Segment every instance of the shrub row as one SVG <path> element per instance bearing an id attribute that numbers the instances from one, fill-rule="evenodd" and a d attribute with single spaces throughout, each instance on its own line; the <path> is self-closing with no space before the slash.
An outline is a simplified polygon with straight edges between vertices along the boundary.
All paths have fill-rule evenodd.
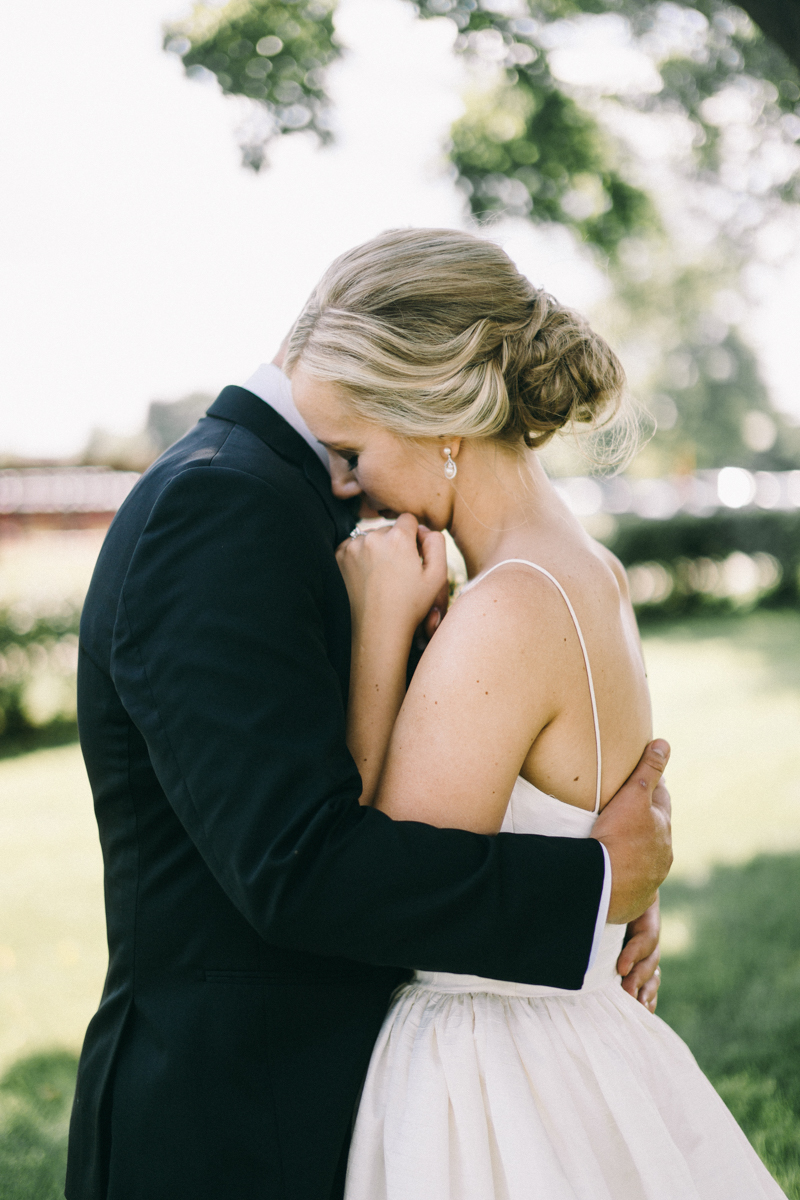
<path id="1" fill-rule="evenodd" d="M 754 511 L 743 512 L 721 511 L 706 517 L 682 515 L 663 521 L 624 516 L 618 522 L 607 543 L 629 570 L 632 595 L 641 619 L 672 619 L 704 612 L 748 611 L 757 606 L 800 606 L 800 512 Z M 56 611 L 38 612 L 21 605 L 0 612 L 0 749 L 35 730 L 74 727 L 75 711 L 74 684 L 80 609 L 68 603 Z"/>
<path id="2" fill-rule="evenodd" d="M 800 512 L 753 511 L 743 512 L 721 511 L 706 517 L 682 515 L 663 521 L 623 517 L 606 543 L 630 571 L 632 596 L 641 616 L 677 617 L 707 611 L 749 610 L 757 606 L 795 606 L 800 604 Z"/>
<path id="3" fill-rule="evenodd" d="M 28 606 L 18 605 L 0 612 L 0 749 L 6 750 L 36 730 L 74 729 L 75 713 L 75 683 L 80 609 L 71 603 L 57 609 L 38 613 Z"/>

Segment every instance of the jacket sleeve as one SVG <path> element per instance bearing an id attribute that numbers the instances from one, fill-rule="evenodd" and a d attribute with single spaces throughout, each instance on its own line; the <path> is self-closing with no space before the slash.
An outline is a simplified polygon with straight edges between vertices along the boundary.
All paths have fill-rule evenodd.
<path id="1" fill-rule="evenodd" d="M 580 987 L 587 966 L 604 876 L 602 849 L 597 841 L 500 834 L 494 837 L 393 820 L 358 803 L 360 779 L 345 744 L 345 709 L 341 686 L 328 654 L 324 589 L 320 542 L 267 483 L 240 471 L 206 466 L 187 470 L 162 491 L 134 552 L 120 599 L 112 652 L 112 676 L 121 700 L 146 741 L 153 768 L 171 805 L 223 889 L 265 940 L 276 945 L 380 965 L 456 972 L 571 988 Z"/>

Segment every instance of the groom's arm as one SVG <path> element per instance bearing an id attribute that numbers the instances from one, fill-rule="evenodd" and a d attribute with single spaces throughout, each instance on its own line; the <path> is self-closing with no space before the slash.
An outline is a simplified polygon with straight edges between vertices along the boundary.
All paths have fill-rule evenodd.
<path id="1" fill-rule="evenodd" d="M 580 986 L 589 956 L 604 879 L 603 855 L 599 842 L 509 835 L 487 836 L 392 820 L 358 804 L 361 782 L 345 744 L 345 712 L 339 681 L 330 660 L 326 589 L 344 586 L 320 550 L 320 542 L 265 481 L 235 470 L 198 466 L 173 479 L 159 498 L 132 559 L 118 613 L 111 671 L 122 701 L 142 733 L 164 793 L 222 887 L 265 939 L 273 944 L 379 964 L 462 972 L 572 988 Z"/>

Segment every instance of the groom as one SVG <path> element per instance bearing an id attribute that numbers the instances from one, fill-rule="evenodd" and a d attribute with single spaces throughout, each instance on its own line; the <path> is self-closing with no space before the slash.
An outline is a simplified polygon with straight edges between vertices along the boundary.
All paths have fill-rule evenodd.
<path id="1" fill-rule="evenodd" d="M 665 759 L 652 751 L 597 822 L 596 837 L 584 840 L 479 834 L 397 822 L 359 803 L 360 778 L 344 742 L 350 639 L 349 604 L 333 551 L 354 524 L 352 505 L 333 496 L 324 454 L 293 407 L 288 382 L 276 366 L 264 366 L 245 387 L 226 387 L 202 421 L 145 474 L 118 513 L 104 544 L 83 612 L 79 672 L 79 727 L 104 852 L 109 969 L 101 1004 L 86 1033 L 73 1111 L 66 1195 L 71 1200 L 328 1200 L 341 1196 L 350 1130 L 361 1083 L 392 991 L 416 967 L 579 989 L 605 915 L 622 924 L 645 911 L 670 864 L 668 798 L 657 786 Z M 629 960 L 651 953 L 655 940 L 644 935 Z M 654 971 L 654 956 L 641 965 L 641 980 Z"/>

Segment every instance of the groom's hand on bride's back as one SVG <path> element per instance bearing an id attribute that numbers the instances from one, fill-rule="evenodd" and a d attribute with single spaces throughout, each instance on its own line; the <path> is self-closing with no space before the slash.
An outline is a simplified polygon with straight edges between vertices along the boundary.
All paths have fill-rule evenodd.
<path id="1" fill-rule="evenodd" d="M 671 751 L 668 743 L 659 738 L 647 746 L 634 772 L 602 811 L 591 834 L 604 844 L 611 860 L 612 886 L 608 920 L 614 924 L 628 924 L 643 914 L 655 900 L 657 889 L 666 877 L 672 863 L 671 824 L 671 807 L 669 794 L 661 779 Z"/>

